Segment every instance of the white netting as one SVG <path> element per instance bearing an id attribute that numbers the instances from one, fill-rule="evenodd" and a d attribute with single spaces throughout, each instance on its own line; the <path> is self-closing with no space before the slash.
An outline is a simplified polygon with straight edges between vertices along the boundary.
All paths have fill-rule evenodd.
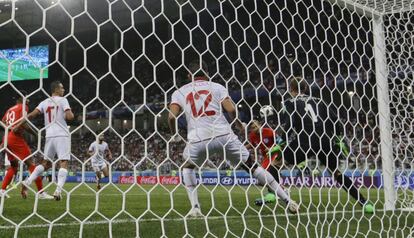
<path id="1" fill-rule="evenodd" d="M 322 0 L 262 1 L 106 0 L 99 1 L 89 0 L 0 0 L 0 114 L 12 106 L 22 90 L 27 90 L 30 110 L 49 95 L 49 83 L 54 80 L 62 81 L 76 119 L 70 126 L 72 147 L 68 181 L 64 186 L 63 202 L 35 200 L 34 189 L 30 189 L 28 200 L 22 200 L 19 194 L 20 186 L 8 188 L 7 193 L 11 198 L 2 197 L 0 208 L 0 236 L 9 237 L 83 237 L 107 236 L 112 237 L 246 237 L 300 237 L 407 237 L 414 234 L 413 198 L 414 183 L 413 112 L 414 19 L 413 0 L 380 1 Z M 188 64 L 197 58 L 206 62 L 211 80 L 225 86 L 238 109 L 240 119 L 248 124 L 259 116 L 261 106 L 272 105 L 279 113 L 287 97 L 287 80 L 292 76 L 303 76 L 310 86 L 310 94 L 335 108 L 344 127 L 343 140 L 349 147 L 349 155 L 339 161 L 339 169 L 353 179 L 359 190 L 375 207 L 375 215 L 366 214 L 351 196 L 335 185 L 333 178 L 315 158 L 310 158 L 305 165 L 286 164 L 280 171 L 281 182 L 301 207 L 300 215 L 289 215 L 280 201 L 259 207 L 254 204 L 256 198 L 266 193 L 266 189 L 252 183 L 251 176 L 238 168 L 232 168 L 222 157 L 212 156 L 199 173 L 201 183 L 198 187 L 203 218 L 191 218 L 187 216 L 190 206 L 180 178 L 183 166 L 182 153 L 186 144 L 173 142 L 167 125 L 168 107 L 172 92 L 187 82 Z M 109 168 L 111 176 L 103 182 L 104 187 L 98 192 L 93 184 L 95 177 L 87 147 L 100 134 L 104 134 L 113 155 Z M 44 153 L 43 120 L 34 120 L 39 136 L 27 138 L 33 153 L 31 158 L 38 162 Z M 47 191 L 51 193 L 56 184 L 55 173 L 49 171 L 43 180 Z M 19 168 L 18 185 L 28 174 L 22 164 Z M 185 123 L 181 118 L 178 123 L 181 135 L 185 136 Z M 393 160 L 390 167 L 382 169 L 387 158 Z M 260 151 L 257 147 L 252 153 L 261 161 Z M 388 131 L 392 143 L 384 140 Z M 269 120 L 270 126 L 277 127 L 276 122 Z M 240 134 L 241 141 L 249 140 Z M 1 152 L 7 151 L 3 145 Z"/>
<path id="2" fill-rule="evenodd" d="M 390 14 L 385 16 L 385 21 L 387 54 L 388 64 L 390 72 L 389 77 L 389 84 L 391 101 L 390 105 L 392 117 L 392 127 L 393 143 L 396 171 L 397 183 L 398 185 L 397 192 L 402 209 L 408 209 L 413 211 L 413 186 L 412 173 L 414 166 L 413 148 L 413 135 L 410 128 L 414 128 L 412 122 L 414 117 L 413 104 L 414 95 L 412 90 L 413 82 L 414 58 L 414 51 L 412 46 L 413 40 L 413 31 L 414 27 L 413 22 L 414 16 L 412 11 L 408 12 Z"/>

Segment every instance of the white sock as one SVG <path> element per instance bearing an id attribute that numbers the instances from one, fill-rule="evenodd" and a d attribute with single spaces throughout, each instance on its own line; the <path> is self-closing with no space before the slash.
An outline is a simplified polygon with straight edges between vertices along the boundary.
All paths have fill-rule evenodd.
<path id="1" fill-rule="evenodd" d="M 57 185 L 56 192 L 61 192 L 63 186 L 64 186 L 68 172 L 68 170 L 64 168 L 60 168 L 58 172 L 58 180 Z"/>
<path id="2" fill-rule="evenodd" d="M 39 165 L 37 166 L 36 166 L 32 173 L 30 175 L 26 180 L 26 184 L 28 185 L 32 185 L 31 184 L 37 177 L 43 173 L 45 169 L 43 165 Z"/>
<path id="3" fill-rule="evenodd" d="M 194 169 L 184 168 L 183 169 L 183 177 L 184 185 L 185 185 L 192 208 L 199 207 L 198 195 L 196 187 L 197 185 L 196 175 L 195 174 Z"/>
<path id="4" fill-rule="evenodd" d="M 256 177 L 261 185 L 267 185 L 272 190 L 276 192 L 277 196 L 287 203 L 290 201 L 290 197 L 288 195 L 270 173 L 261 167 L 257 167 L 253 173 L 253 176 Z"/>

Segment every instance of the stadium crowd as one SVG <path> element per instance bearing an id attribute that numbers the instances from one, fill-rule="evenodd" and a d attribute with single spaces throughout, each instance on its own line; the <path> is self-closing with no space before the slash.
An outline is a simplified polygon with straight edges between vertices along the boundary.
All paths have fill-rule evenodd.
<path id="1" fill-rule="evenodd" d="M 166 142 L 159 135 L 164 136 L 167 140 L 171 136 L 165 131 L 160 131 L 159 134 L 152 135 L 153 131 L 139 131 L 141 136 L 134 132 L 125 137 L 123 141 L 116 133 L 106 133 L 106 139 L 113 153 L 114 162 L 112 167 L 112 171 L 131 171 L 135 167 L 139 171 L 154 169 L 163 162 L 161 169 L 164 173 L 183 164 L 182 152 L 186 143 L 175 143 L 171 145 L 171 158 L 167 160 Z M 370 169 L 381 168 L 381 161 L 378 150 L 379 131 L 374 113 L 367 114 L 361 110 L 356 118 L 342 118 L 346 133 L 345 138 L 351 146 L 349 160 L 344 162 L 345 166 L 349 168 Z M 243 89 L 256 89 L 263 87 L 270 92 L 275 89 L 282 90 L 286 88 L 286 80 L 283 72 L 278 73 L 277 68 L 273 61 L 270 61 L 266 71 L 261 73 L 257 70 L 248 71 L 244 70 L 237 70 L 238 74 L 233 77 L 231 67 L 221 67 L 219 74 L 215 74 L 213 80 L 223 84 L 227 83 L 230 92 Z M 119 104 L 122 88 L 108 84 L 103 83 L 100 88 L 99 100 L 95 100 L 87 106 L 86 112 L 97 111 L 104 111 Z M 81 162 L 88 160 L 87 150 L 90 143 L 94 141 L 94 135 L 90 133 L 73 133 L 72 138 L 72 153 L 74 159 L 71 164 L 71 171 L 81 171 Z M 96 86 L 95 80 L 85 80 L 83 87 L 74 87 L 73 94 L 76 98 L 70 96 L 69 100 L 73 110 L 78 115 L 83 111 L 82 105 L 86 104 L 93 99 Z M 169 96 L 172 90 L 167 90 L 174 86 L 169 80 L 161 80 L 152 87 L 148 87 L 146 92 L 147 102 L 160 103 L 161 108 L 165 106 L 164 101 L 165 94 Z M 124 104 L 130 107 L 144 103 L 143 97 L 134 96 L 142 88 L 138 83 L 124 88 Z M 319 78 L 315 80 L 308 79 L 309 84 L 320 91 L 324 88 L 334 89 L 335 84 L 331 81 L 335 78 L 329 77 L 324 80 Z M 215 157 L 209 165 L 225 169 L 229 166 L 220 158 Z M 30 107 L 34 108 L 44 95 L 36 94 L 30 98 L 31 102 Z M 153 76 L 146 72 L 136 76 L 144 82 L 150 82 Z M 90 162 L 85 164 L 85 170 L 91 170 Z M 179 76 L 185 78 L 185 72 Z M 212 62 L 209 67 L 214 68 Z M 41 156 L 37 152 L 36 157 Z M 181 84 L 187 82 L 182 80 Z M 339 78 L 343 80 L 344 76 Z"/>

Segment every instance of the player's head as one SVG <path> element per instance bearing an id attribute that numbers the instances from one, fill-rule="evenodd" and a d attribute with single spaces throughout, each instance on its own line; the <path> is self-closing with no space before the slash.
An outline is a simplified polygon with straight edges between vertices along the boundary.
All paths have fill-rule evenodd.
<path id="1" fill-rule="evenodd" d="M 52 95 L 55 96 L 63 96 L 65 91 L 63 84 L 59 81 L 53 81 L 50 86 Z"/>
<path id="2" fill-rule="evenodd" d="M 259 132 L 262 125 L 261 124 L 258 120 L 253 120 L 249 127 L 249 131 L 254 133 L 258 133 Z"/>
<path id="3" fill-rule="evenodd" d="M 104 136 L 102 133 L 100 136 L 99 134 L 98 140 L 100 143 L 104 141 Z"/>
<path id="4" fill-rule="evenodd" d="M 21 96 L 20 94 L 16 101 L 17 104 L 19 104 L 23 103 L 24 99 L 24 98 L 27 94 L 28 93 L 24 90 L 20 90 Z M 29 104 L 29 100 L 30 99 L 26 98 L 26 104 Z"/>
<path id="5" fill-rule="evenodd" d="M 306 93 L 308 89 L 308 85 L 306 81 L 303 78 L 294 76 L 290 78 L 289 83 L 289 91 L 292 96 L 295 96 L 300 94 L 304 94 Z"/>
<path id="6" fill-rule="evenodd" d="M 197 77 L 198 78 L 207 78 L 208 72 L 208 68 L 207 64 L 203 61 L 201 61 L 201 65 L 200 66 L 200 61 L 196 60 L 193 61 L 189 63 L 188 68 L 190 71 L 190 73 L 188 75 L 188 79 L 191 80 L 192 80 Z"/>

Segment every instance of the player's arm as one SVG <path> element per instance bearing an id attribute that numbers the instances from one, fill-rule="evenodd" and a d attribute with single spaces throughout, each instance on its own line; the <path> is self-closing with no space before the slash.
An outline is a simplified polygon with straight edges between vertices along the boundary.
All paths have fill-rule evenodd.
<path id="1" fill-rule="evenodd" d="M 177 133 L 176 126 L 176 122 L 179 115 L 181 111 L 181 107 L 177 104 L 175 103 L 171 103 L 169 107 L 170 110 L 168 118 L 168 123 L 171 134 L 174 135 Z"/>
<path id="2" fill-rule="evenodd" d="M 72 121 L 74 119 L 74 115 L 72 111 L 70 110 L 72 109 L 67 109 L 65 112 L 65 120 L 68 121 Z"/>
<path id="3" fill-rule="evenodd" d="M 33 128 L 33 127 L 26 123 L 22 124 L 22 126 L 25 130 L 26 131 L 33 135 L 33 136 L 37 137 L 38 135 L 36 130 L 34 129 Z"/>
<path id="4" fill-rule="evenodd" d="M 110 149 L 109 150 L 109 145 L 106 150 L 107 155 L 109 160 L 112 160 L 112 153 Z"/>
<path id="5" fill-rule="evenodd" d="M 41 114 L 41 111 L 37 108 L 35 108 L 32 112 L 27 115 L 27 120 L 31 120 L 35 118 Z M 20 120 L 13 129 L 14 132 L 17 132 L 21 126 L 25 126 L 25 130 L 27 128 L 26 121 L 26 119 L 24 118 Z M 35 135 L 37 135 L 36 133 Z"/>
<path id="6" fill-rule="evenodd" d="M 92 156 L 96 153 L 95 152 L 93 142 L 89 147 L 87 154 L 91 157 Z"/>
<path id="7" fill-rule="evenodd" d="M 65 97 L 61 102 L 62 107 L 64 111 L 64 116 L 66 121 L 72 121 L 74 119 L 74 115 L 70 107 L 68 100 Z"/>
<path id="8" fill-rule="evenodd" d="M 222 104 L 222 107 L 228 114 L 231 122 L 235 121 L 234 122 L 236 127 L 239 131 L 244 132 L 245 128 L 245 127 L 241 121 L 237 118 L 237 113 L 236 108 L 231 98 L 228 97 L 224 99 L 221 104 Z"/>

